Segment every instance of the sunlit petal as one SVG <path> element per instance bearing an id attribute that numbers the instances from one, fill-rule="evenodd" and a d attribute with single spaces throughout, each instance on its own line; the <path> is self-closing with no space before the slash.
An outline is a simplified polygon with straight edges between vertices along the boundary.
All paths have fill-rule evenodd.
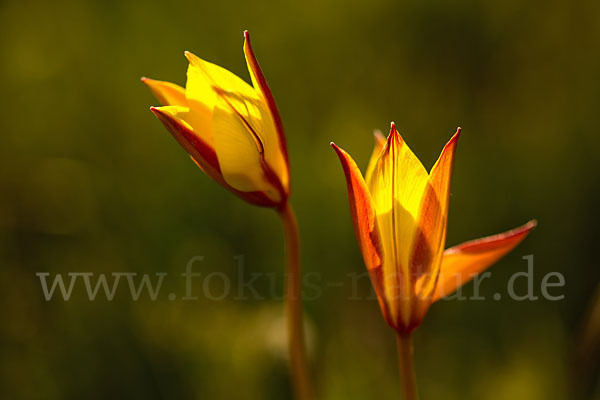
<path id="1" fill-rule="evenodd" d="M 214 140 L 215 148 L 223 176 L 228 184 L 241 191 L 260 190 L 278 199 L 282 196 L 265 174 L 265 167 L 272 165 L 268 162 L 274 158 L 279 161 L 276 165 L 282 166 L 281 152 L 269 145 L 269 139 L 276 135 L 272 123 L 268 117 L 268 111 L 264 102 L 260 99 L 244 97 L 237 93 L 217 91 L 219 98 L 213 111 L 212 127 L 215 133 Z"/>
<path id="2" fill-rule="evenodd" d="M 499 234 L 466 242 L 448 249 L 444 252 L 441 266 L 440 275 L 435 294 L 434 301 L 451 294 L 458 288 L 471 280 L 477 274 L 483 271 L 493 264 L 519 244 L 530 232 L 537 224 L 535 220 L 533 220 L 518 228 Z"/>
<path id="3" fill-rule="evenodd" d="M 216 89 L 226 93 L 230 92 L 248 98 L 252 98 L 256 99 L 257 95 L 253 88 L 236 75 L 225 69 L 219 66 L 201 59 L 190 52 L 185 52 L 185 55 L 189 62 L 187 73 L 186 92 L 186 96 L 189 107 L 189 119 L 204 122 L 199 126 L 194 126 L 194 129 L 200 132 L 205 137 L 207 142 L 213 144 L 215 132 L 212 125 L 214 109 L 219 99 Z"/>
<path id="4" fill-rule="evenodd" d="M 187 102 L 185 93 L 185 89 L 175 84 L 170 82 L 154 80 L 144 77 L 140 80 L 150 88 L 153 94 L 163 106 L 183 106 L 187 107 Z"/>
<path id="5" fill-rule="evenodd" d="M 372 282 L 384 313 L 387 319 L 387 306 L 384 293 L 382 270 L 382 251 L 380 239 L 377 227 L 377 220 L 371 197 L 369 193 L 361 173 L 351 156 L 333 143 L 331 143 L 339 158 L 343 168 L 346 180 L 351 213 L 356 237 L 363 256 L 366 267 L 370 274 Z"/>
<path id="6" fill-rule="evenodd" d="M 248 68 L 254 88 L 262 95 L 270 111 L 276 129 L 278 133 L 278 137 L 279 145 L 286 161 L 288 163 L 288 157 L 286 143 L 283 126 L 279 112 L 272 93 L 256 57 L 251 44 L 249 32 L 245 30 L 244 35 L 245 39 L 243 48 Z"/>
<path id="7" fill-rule="evenodd" d="M 186 95 L 189 100 L 197 101 L 208 106 L 216 104 L 217 96 L 213 88 L 218 88 L 223 91 L 237 93 L 244 97 L 253 98 L 258 98 L 258 95 L 254 88 L 236 75 L 226 69 L 202 59 L 190 52 L 185 52 L 185 55 L 189 62 L 187 74 L 186 91 Z"/>
<path id="8" fill-rule="evenodd" d="M 416 220 L 419 212 L 419 208 L 429 177 L 422 164 L 406 144 L 392 123 L 390 134 L 379 156 L 367 183 L 374 202 L 378 220 L 379 229 L 382 238 L 384 258 L 383 266 L 387 297 L 397 299 L 399 315 L 405 319 L 402 324 L 407 324 L 410 316 L 410 306 L 413 290 L 411 272 L 409 268 L 411 251 L 418 226 Z M 391 312 L 395 314 L 396 309 L 394 307 Z"/>
<path id="9" fill-rule="evenodd" d="M 429 175 L 429 183 L 426 188 L 422 202 L 418 222 L 419 227 L 417 231 L 412 251 L 411 264 L 411 270 L 417 279 L 416 290 L 418 295 L 423 298 L 430 298 L 434 290 L 446 238 L 448 207 L 450 192 L 450 186 L 455 152 L 460 132 L 460 127 L 455 134 L 445 146 L 439 158 L 433 167 Z"/>
<path id="10" fill-rule="evenodd" d="M 265 177 L 264 166 L 267 165 L 277 176 L 277 180 L 285 192 L 289 191 L 289 174 L 287 161 L 281 150 L 280 138 L 275 126 L 271 111 L 263 95 L 234 74 L 214 64 L 205 61 L 188 52 L 186 54 L 190 63 L 188 70 L 187 95 L 191 110 L 206 108 L 212 108 L 212 138 L 223 176 L 228 184 L 240 191 L 262 190 L 274 199 L 281 199 L 280 191 Z"/>
<path id="11" fill-rule="evenodd" d="M 198 134 L 186 120 L 189 111 L 187 107 L 175 106 L 167 106 L 163 107 L 152 107 L 151 110 L 158 118 L 178 142 L 191 156 L 205 172 L 215 180 L 222 180 L 216 155 L 214 149 L 206 142 L 202 136 Z"/>
<path id="12" fill-rule="evenodd" d="M 365 181 L 370 183 L 371 178 L 379 157 L 384 146 L 386 142 L 386 140 L 381 131 L 377 130 L 373 132 L 375 144 L 374 142 L 374 148 L 369 161 L 365 175 Z"/>

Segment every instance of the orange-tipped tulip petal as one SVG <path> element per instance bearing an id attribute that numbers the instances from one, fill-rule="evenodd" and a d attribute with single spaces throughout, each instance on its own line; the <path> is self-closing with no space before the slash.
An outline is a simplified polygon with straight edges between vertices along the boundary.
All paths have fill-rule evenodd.
<path id="1" fill-rule="evenodd" d="M 144 77 L 140 80 L 150 88 L 153 94 L 163 106 L 168 106 L 172 105 L 179 106 L 187 106 L 187 102 L 184 88 L 170 82 L 154 80 Z"/>
<path id="2" fill-rule="evenodd" d="M 246 30 L 244 33 L 245 40 L 243 49 L 254 88 L 261 93 L 270 110 L 274 125 L 279 137 L 279 144 L 281 152 L 287 164 L 289 165 L 287 148 L 283 125 L 278 109 L 271 91 L 258 62 L 251 45 L 249 32 Z"/>
<path id="3" fill-rule="evenodd" d="M 485 270 L 517 246 L 536 226 L 537 222 L 533 220 L 518 228 L 502 233 L 466 242 L 448 249 L 444 252 L 442 261 L 439 281 L 437 285 L 435 295 L 433 300 L 436 301 L 451 294 L 461 286 L 467 283 L 471 280 L 479 273 Z"/>
<path id="4" fill-rule="evenodd" d="M 381 264 L 379 239 L 376 224 L 377 226 L 376 216 L 372 200 L 361 173 L 356 164 L 349 154 L 333 143 L 331 143 L 339 158 L 343 168 L 346 178 L 351 210 L 357 239 L 365 257 L 364 260 L 368 269 L 373 269 L 380 268 Z"/>
<path id="5" fill-rule="evenodd" d="M 185 108 L 178 106 L 166 106 L 164 107 L 152 107 L 151 110 L 169 131 L 173 136 L 198 164 L 201 165 L 203 170 L 208 173 L 210 177 L 217 180 L 221 180 L 218 162 L 215 151 L 211 145 L 201 136 L 181 117 L 181 113 L 185 113 Z"/>
<path id="6" fill-rule="evenodd" d="M 429 175 L 429 183 L 425 189 L 418 218 L 419 224 L 413 248 L 411 271 L 417 280 L 417 293 L 419 297 L 426 298 L 432 295 L 435 286 L 446 237 L 447 225 L 448 206 L 450 195 L 450 187 L 455 153 L 461 130 L 459 127 L 454 135 L 445 146 L 437 161 L 434 165 Z"/>
<path id="7" fill-rule="evenodd" d="M 391 130 L 386 142 L 376 138 L 376 143 L 364 181 L 357 166 L 348 154 L 334 145 L 343 167 L 347 183 L 351 210 L 358 242 L 377 294 L 384 318 L 400 334 L 407 334 L 420 324 L 433 299 L 455 290 L 458 285 L 453 286 L 445 280 L 483 270 L 509 251 L 526 236 L 534 224 L 529 224 L 515 231 L 469 243 L 444 251 L 446 238 L 448 206 L 455 151 L 460 133 L 460 128 L 445 146 L 439 158 L 429 174 L 401 137 L 392 122 Z"/>
<path id="8" fill-rule="evenodd" d="M 285 204 L 289 195 L 289 169 L 286 146 L 280 117 L 272 95 L 252 50 L 247 32 L 245 32 L 244 52 L 246 57 L 253 86 L 221 67 L 203 60 L 189 52 L 184 53 L 189 62 L 185 89 L 171 83 L 142 78 L 143 82 L 148 85 L 163 106 L 152 109 L 155 114 L 191 156 L 204 172 L 219 183 L 252 204 L 280 208 Z"/>
<path id="9" fill-rule="evenodd" d="M 414 300 L 413 270 L 411 272 L 411 251 L 418 228 L 417 220 L 424 191 L 428 183 L 428 174 L 421 163 L 401 137 L 392 122 L 389 136 L 380 154 L 367 183 L 374 202 L 382 241 L 384 286 L 393 325 L 398 329 L 405 329 L 412 325 Z"/>
<path id="10" fill-rule="evenodd" d="M 191 158 L 197 166 L 215 181 L 250 203 L 267 207 L 273 207 L 274 203 L 265 193 L 257 191 L 249 192 L 242 192 L 230 186 L 223 180 L 216 155 L 213 148 L 209 146 L 192 130 L 185 123 L 173 116 L 170 112 L 169 107 L 151 107 L 153 112 L 174 137 L 190 155 Z"/>
<path id="11" fill-rule="evenodd" d="M 346 179 L 351 213 L 356 237 L 362 252 L 364 261 L 368 271 L 379 302 L 386 319 L 388 318 L 387 305 L 383 291 L 382 261 L 381 256 L 382 252 L 377 224 L 376 214 L 370 194 L 360 171 L 356 164 L 349 154 L 332 142 L 331 145 L 337 153 L 343 168 Z"/>
<path id="12" fill-rule="evenodd" d="M 382 131 L 377 130 L 373 132 L 375 142 L 374 144 L 374 148 L 369 161 L 365 175 L 365 181 L 367 182 L 371 181 L 371 177 L 372 175 L 382 150 L 386 143 L 386 139 L 381 132 Z"/>

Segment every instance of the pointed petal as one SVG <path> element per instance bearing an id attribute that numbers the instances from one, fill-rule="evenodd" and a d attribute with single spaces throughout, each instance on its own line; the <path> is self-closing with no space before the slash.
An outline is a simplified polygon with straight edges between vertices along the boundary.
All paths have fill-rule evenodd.
<path id="1" fill-rule="evenodd" d="M 165 109 L 162 110 L 182 120 L 199 136 L 211 147 L 214 147 L 212 141 L 211 125 L 212 117 L 212 104 L 209 108 L 205 103 L 199 102 L 192 102 L 193 108 L 188 107 L 188 101 L 186 97 L 186 90 L 178 85 L 169 82 L 154 80 L 143 77 L 141 81 L 150 88 L 156 98 L 160 101 L 163 106 L 178 106 L 176 113 L 172 112 L 176 109 L 169 110 Z M 214 97 L 214 93 L 210 94 Z"/>
<path id="2" fill-rule="evenodd" d="M 280 147 L 279 138 L 270 110 L 263 97 L 253 88 L 241 79 L 225 69 L 201 59 L 186 51 L 186 56 L 190 62 L 186 92 L 191 112 L 208 109 L 211 113 L 211 136 L 223 177 L 229 185 L 243 192 L 260 191 L 267 193 L 274 201 L 282 201 L 289 192 L 289 175 L 288 166 Z"/>
<path id="3" fill-rule="evenodd" d="M 283 156 L 288 169 L 289 169 L 289 161 L 285 136 L 282 121 L 278 109 L 271 91 L 253 50 L 251 45 L 250 36 L 248 31 L 244 31 L 244 35 L 245 39 L 243 48 L 248 68 L 254 88 L 261 93 L 267 104 L 271 114 L 278 136 L 278 145 Z"/>
<path id="4" fill-rule="evenodd" d="M 218 181 L 223 181 L 216 154 L 213 148 L 207 143 L 203 137 L 193 130 L 192 126 L 185 120 L 189 110 L 185 107 L 177 106 L 167 106 L 163 107 L 152 107 L 151 110 L 178 142 L 202 168 L 210 177 Z"/>
<path id="5" fill-rule="evenodd" d="M 203 135 L 206 141 L 214 147 L 213 139 L 214 135 L 212 124 L 213 110 L 218 100 L 218 96 L 214 89 L 217 88 L 224 92 L 240 93 L 244 96 L 249 97 L 257 97 L 253 88 L 234 74 L 224 68 L 201 59 L 190 52 L 185 52 L 185 55 L 189 62 L 187 73 L 186 90 L 186 97 L 189 109 L 189 118 L 201 122 L 200 126 L 194 126 L 195 130 Z"/>
<path id="6" fill-rule="evenodd" d="M 526 224 L 518 228 L 499 234 L 466 242 L 448 249 L 444 252 L 442 262 L 439 280 L 435 291 L 434 301 L 449 295 L 461 286 L 468 282 L 477 274 L 483 271 L 493 264 L 519 244 L 531 231 L 538 224 L 534 219 Z"/>
<path id="7" fill-rule="evenodd" d="M 241 191 L 262 191 L 268 194 L 274 200 L 279 201 L 287 195 L 280 188 L 279 179 L 266 174 L 267 169 L 272 172 L 286 167 L 278 148 L 272 146 L 271 140 L 276 134 L 270 119 L 264 117 L 268 111 L 264 102 L 259 99 L 244 97 L 236 93 L 217 91 L 219 97 L 213 112 L 212 128 L 215 133 L 214 138 L 215 148 L 223 176 L 228 184 Z"/>
<path id="8" fill-rule="evenodd" d="M 381 265 L 381 252 L 375 210 L 373 206 L 372 200 L 360 171 L 356 164 L 350 155 L 332 142 L 331 145 L 336 152 L 342 165 L 346 179 L 350 206 L 357 240 L 365 258 L 365 263 L 368 269 L 379 268 Z"/>
<path id="9" fill-rule="evenodd" d="M 169 82 L 154 80 L 145 77 L 141 78 L 142 82 L 148 86 L 161 105 L 166 106 L 172 105 L 179 106 L 187 106 L 187 102 L 185 94 L 185 89 L 175 84 Z"/>
<path id="10" fill-rule="evenodd" d="M 386 293 L 388 297 L 397 299 L 392 310 L 392 317 L 398 320 L 397 326 L 405 326 L 409 324 L 411 300 L 414 296 L 410 261 L 411 251 L 418 227 L 416 223 L 420 205 L 429 177 L 423 166 L 406 144 L 392 123 L 390 134 L 374 168 L 368 184 L 373 200 L 377 215 L 378 225 L 382 240 L 384 259 L 383 263 Z"/>
<path id="11" fill-rule="evenodd" d="M 377 130 L 373 132 L 375 142 L 373 151 L 371 155 L 365 175 L 365 181 L 367 182 L 371 181 L 371 178 L 379 157 L 384 146 L 386 142 L 386 140 L 381 131 Z"/>
<path id="12" fill-rule="evenodd" d="M 370 181 L 368 183 L 378 217 L 391 211 L 396 215 L 396 229 L 402 237 L 396 239 L 402 239 L 399 243 L 403 249 L 407 249 L 407 243 L 411 241 L 416 226 L 415 222 L 417 218 L 423 193 L 428 181 L 428 175 L 422 164 L 406 144 L 392 123 L 391 132 L 373 170 Z M 408 251 L 401 258 L 402 262 L 408 260 Z"/>
<path id="13" fill-rule="evenodd" d="M 456 148 L 461 131 L 460 126 L 457 131 L 444 147 L 440 156 L 431 171 L 429 181 L 440 206 L 442 213 L 443 224 L 445 227 L 447 217 L 450 192 L 451 179 Z M 425 223 L 432 221 L 423 221 Z"/>
<path id="14" fill-rule="evenodd" d="M 199 136 L 190 128 L 192 127 L 182 119 L 178 117 L 178 113 L 185 113 L 185 108 L 174 106 L 168 106 L 166 107 L 152 107 L 151 110 L 186 151 L 201 170 L 206 173 L 209 177 L 235 194 L 250 203 L 255 205 L 269 207 L 277 207 L 278 203 L 269 198 L 265 193 L 258 191 L 242 192 L 237 190 L 226 183 L 221 174 L 216 154 L 212 148 Z"/>
<path id="15" fill-rule="evenodd" d="M 186 51 L 185 55 L 189 62 L 187 74 L 186 93 L 188 100 L 197 101 L 209 106 L 214 105 L 217 99 L 217 95 L 214 90 L 215 87 L 227 92 L 234 92 L 246 97 L 258 98 L 256 91 L 246 82 L 228 70 L 217 65 L 206 61 L 198 57 L 192 53 Z"/>
<path id="16" fill-rule="evenodd" d="M 459 127 L 457 131 L 445 146 L 429 175 L 429 181 L 422 201 L 418 222 L 417 236 L 412 250 L 411 267 L 417 281 L 416 289 L 418 294 L 423 298 L 430 298 L 432 294 L 436 284 L 446 237 L 448 208 L 450 193 L 450 186 L 455 152 L 461 129 Z"/>
<path id="17" fill-rule="evenodd" d="M 381 309 L 387 321 L 389 316 L 387 302 L 385 299 L 384 286 L 384 278 L 382 274 L 382 249 L 377 224 L 377 220 L 371 197 L 360 171 L 356 164 L 350 155 L 332 142 L 331 145 L 337 153 L 343 168 L 346 180 L 351 213 L 356 237 L 363 256 L 364 261 L 371 278 L 372 283 L 380 303 Z"/>

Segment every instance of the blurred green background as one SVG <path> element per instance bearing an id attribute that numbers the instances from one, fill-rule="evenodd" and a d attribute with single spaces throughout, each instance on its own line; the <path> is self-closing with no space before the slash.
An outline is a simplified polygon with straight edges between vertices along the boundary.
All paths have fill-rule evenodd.
<path id="1" fill-rule="evenodd" d="M 304 273 L 320 273 L 318 297 L 312 289 L 305 305 L 310 334 L 312 372 L 320 399 L 400 399 L 394 336 L 381 317 L 375 300 L 354 300 L 348 275 L 365 271 L 354 237 L 342 169 L 328 143 L 332 140 L 350 152 L 364 170 L 372 147 L 372 129 L 386 130 L 392 120 L 428 169 L 459 124 L 463 129 L 455 163 L 447 245 L 513 228 L 535 217 L 540 225 L 516 250 L 492 268 L 492 277 L 480 286 L 485 301 L 447 301 L 434 305 L 416 335 L 416 365 L 422 399 L 600 399 L 597 361 L 598 332 L 584 322 L 600 277 L 597 252 L 600 191 L 598 112 L 600 105 L 600 3 L 592 1 L 499 2 L 421 1 L 307 1 L 285 2 L 171 1 L 35 1 L 3 0 L 0 4 L 1 145 L 0 150 L 0 399 L 284 399 L 291 397 L 286 366 L 281 301 L 270 294 L 272 285 L 267 278 L 256 281 L 257 291 L 268 299 L 235 300 L 239 277 L 237 256 L 243 256 L 245 280 L 256 272 L 272 278 L 279 296 L 282 288 L 283 249 L 281 225 L 274 212 L 245 204 L 204 176 L 148 109 L 157 103 L 139 78 L 143 76 L 185 84 L 186 49 L 249 80 L 242 51 L 243 29 L 251 30 L 254 48 L 276 98 L 286 127 L 293 179 L 292 200 L 300 222 Z M 61 273 L 168 272 L 157 300 L 132 301 L 124 279 L 110 302 L 101 294 L 90 302 L 80 280 L 69 301 L 44 299 L 37 272 Z M 493 293 L 505 293 L 510 275 L 527 269 L 523 255 L 534 254 L 536 295 L 546 272 L 560 271 L 567 285 L 552 292 L 566 295 L 562 301 L 493 301 Z M 202 295 L 202 279 L 193 282 L 198 301 L 181 301 L 186 286 L 180 275 L 193 256 L 205 256 L 193 269 L 204 274 L 222 272 L 232 279 L 230 296 L 215 302 Z M 216 278 L 206 286 L 215 296 L 224 291 L 223 282 Z M 369 295 L 369 282 L 363 278 L 357 288 L 362 297 Z M 327 282 L 345 282 L 341 287 L 328 287 Z"/>

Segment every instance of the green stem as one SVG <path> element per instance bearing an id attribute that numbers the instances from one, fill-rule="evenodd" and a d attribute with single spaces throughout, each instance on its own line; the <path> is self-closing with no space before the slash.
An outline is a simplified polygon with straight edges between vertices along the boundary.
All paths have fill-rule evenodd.
<path id="1" fill-rule="evenodd" d="M 299 236 L 296 215 L 288 202 L 279 212 L 282 219 L 285 237 L 287 262 L 286 285 L 286 310 L 289 354 L 292 379 L 296 400 L 311 400 L 312 394 L 307 365 L 302 314 L 301 282 L 300 269 Z"/>
<path id="2" fill-rule="evenodd" d="M 403 335 L 397 334 L 398 358 L 401 381 L 402 382 L 403 400 L 418 400 L 418 393 L 416 381 L 416 376 L 414 368 L 412 335 L 410 334 Z"/>

